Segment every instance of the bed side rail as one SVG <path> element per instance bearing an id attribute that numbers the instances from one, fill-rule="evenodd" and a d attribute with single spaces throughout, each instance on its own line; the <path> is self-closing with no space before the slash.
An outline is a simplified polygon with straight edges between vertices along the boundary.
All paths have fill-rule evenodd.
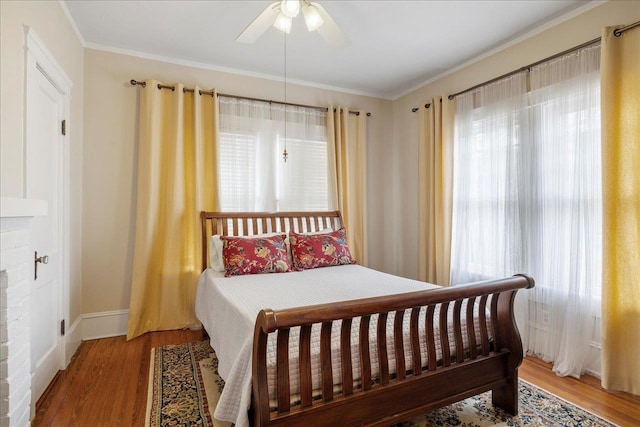
<path id="1" fill-rule="evenodd" d="M 493 402 L 511 412 L 517 412 L 517 369 L 523 359 L 522 346 L 513 311 L 513 304 L 517 290 L 534 287 L 534 279 L 525 275 L 517 275 L 509 278 L 395 295 L 274 311 L 269 309 L 263 310 L 257 316 L 254 333 L 253 354 L 253 413 L 255 425 L 302 425 L 309 422 L 309 414 L 317 413 L 326 425 L 336 421 L 342 425 L 375 423 L 383 415 L 375 411 L 385 399 L 379 393 L 395 387 L 400 398 L 418 384 L 413 381 L 432 375 L 441 375 L 460 365 L 473 364 L 475 370 L 494 371 L 481 375 L 472 375 L 460 369 L 460 377 L 466 385 L 458 390 L 456 384 L 442 386 L 451 389 L 451 397 L 446 393 L 427 404 L 404 402 L 414 397 L 394 402 L 397 409 L 396 418 L 410 416 L 440 403 L 451 402 L 493 388 Z M 276 386 L 277 408 L 273 411 L 268 389 L 267 350 L 269 333 L 276 333 Z M 300 326 L 298 348 L 299 392 L 293 400 L 290 384 L 290 330 Z M 312 384 L 311 329 L 315 323 L 320 327 L 320 384 Z M 355 378 L 352 363 L 352 326 L 359 322 L 358 337 L 360 376 Z M 336 320 L 340 320 L 339 349 L 332 348 L 332 329 Z M 335 378 L 331 352 L 339 351 L 340 378 Z M 331 406 L 347 409 L 352 418 L 331 419 L 337 412 Z M 372 359 L 377 363 L 377 375 L 372 375 Z M 409 333 L 403 330 L 405 315 L 409 323 Z M 426 361 L 421 354 L 421 341 L 426 348 Z M 387 331 L 389 317 L 393 317 L 392 330 Z M 371 328 L 375 328 L 375 342 L 371 342 Z M 391 352 L 395 362 L 392 367 L 389 361 Z M 436 357 L 436 342 L 441 356 Z"/>

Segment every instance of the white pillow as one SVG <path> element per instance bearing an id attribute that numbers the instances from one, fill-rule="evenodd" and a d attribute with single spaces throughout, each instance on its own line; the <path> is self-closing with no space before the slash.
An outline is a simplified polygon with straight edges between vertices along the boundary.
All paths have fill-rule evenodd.
<path id="1" fill-rule="evenodd" d="M 220 237 L 222 236 L 216 234 L 211 236 L 209 240 L 209 263 L 210 267 L 216 271 L 221 272 L 225 271 L 223 256 L 223 243 Z M 237 237 L 256 238 L 262 238 L 271 237 L 284 234 L 285 233 L 265 233 L 261 234 L 247 236 L 239 236 Z"/>
<path id="2" fill-rule="evenodd" d="M 309 235 L 315 235 L 326 234 L 330 233 L 334 231 L 332 228 L 326 228 L 315 232 L 303 233 L 300 234 Z"/>

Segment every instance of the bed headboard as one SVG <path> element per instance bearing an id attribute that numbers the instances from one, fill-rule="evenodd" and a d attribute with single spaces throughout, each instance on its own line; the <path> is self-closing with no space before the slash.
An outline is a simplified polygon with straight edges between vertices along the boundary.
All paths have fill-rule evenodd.
<path id="1" fill-rule="evenodd" d="M 328 228 L 336 230 L 343 226 L 342 219 L 339 211 L 305 212 L 278 212 L 274 213 L 252 212 L 208 212 L 202 211 L 200 215 L 202 230 L 202 267 L 204 272 L 208 265 L 208 238 L 214 234 L 233 236 L 247 236 L 264 233 L 275 232 L 287 232 L 292 231 L 300 233 L 313 232 Z"/>

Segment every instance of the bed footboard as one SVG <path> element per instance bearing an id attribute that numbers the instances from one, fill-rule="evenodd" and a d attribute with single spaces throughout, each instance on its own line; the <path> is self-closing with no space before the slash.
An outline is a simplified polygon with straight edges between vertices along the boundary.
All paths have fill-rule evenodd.
<path id="1" fill-rule="evenodd" d="M 534 287 L 533 279 L 523 274 L 509 278 L 439 289 L 275 311 L 267 309 L 260 312 L 255 323 L 252 368 L 252 417 L 255 426 L 288 425 L 390 425 L 491 389 L 493 403 L 514 415 L 518 412 L 518 369 L 523 357 L 522 344 L 513 313 L 513 304 L 517 290 Z M 290 378 L 290 330 L 299 328 L 298 354 L 299 388 L 292 390 Z M 312 384 L 311 330 L 313 325 L 320 329 L 320 384 Z M 268 337 L 272 332 L 276 334 L 275 396 L 269 396 L 267 365 Z M 352 327 L 357 323 L 359 376 L 355 377 L 352 360 Z M 332 346 L 331 334 L 335 321 L 340 321 L 339 343 Z M 332 352 L 339 351 L 340 379 L 334 376 Z M 376 374 L 372 375 L 372 347 L 376 350 Z M 408 336 L 402 325 L 406 315 L 409 323 Z M 394 319 L 392 330 L 387 331 L 387 318 Z M 370 339 L 372 330 L 377 338 L 373 344 Z M 390 364 L 389 352 L 393 352 L 394 364 Z M 426 349 L 426 359 L 421 354 L 421 347 Z"/>

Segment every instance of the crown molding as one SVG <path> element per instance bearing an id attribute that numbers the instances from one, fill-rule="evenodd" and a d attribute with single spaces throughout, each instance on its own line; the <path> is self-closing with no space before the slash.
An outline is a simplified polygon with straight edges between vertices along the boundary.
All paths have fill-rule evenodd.
<path id="1" fill-rule="evenodd" d="M 57 0 L 72 27 L 82 46 L 86 48 L 86 42 L 76 23 L 71 14 L 66 4 L 65 0 Z"/>
<path id="2" fill-rule="evenodd" d="M 592 9 L 608 2 L 610 0 L 594 0 L 552 20 L 547 22 L 540 26 L 497 47 L 470 60 L 453 68 L 428 79 L 401 92 L 391 98 L 392 102 L 400 98 L 432 83 L 471 65 L 489 57 L 539 34 L 551 28 L 582 14 Z"/>
<path id="3" fill-rule="evenodd" d="M 136 57 L 195 68 L 215 71 L 264 79 L 280 82 L 285 82 L 283 76 L 260 73 L 228 67 L 171 57 L 164 56 L 126 49 L 112 47 L 89 42 L 85 46 L 86 48 L 96 50 Z M 381 94 L 350 89 L 336 86 L 328 85 L 302 80 L 287 78 L 286 83 L 344 93 L 381 99 L 390 100 L 388 96 Z"/>
<path id="4" fill-rule="evenodd" d="M 358 90 L 297 79 L 287 79 L 287 83 L 308 87 L 386 100 L 394 101 L 447 76 L 520 43 L 549 29 L 610 1 L 611 0 L 593 0 L 532 30 L 457 66 L 419 83 L 394 95 L 387 92 L 383 93 Z M 91 49 L 141 58 L 190 67 L 270 80 L 284 83 L 284 78 L 280 76 L 256 72 L 177 58 L 158 55 L 132 50 L 114 47 L 88 42 L 83 37 L 64 0 L 58 1 L 83 47 Z"/>

